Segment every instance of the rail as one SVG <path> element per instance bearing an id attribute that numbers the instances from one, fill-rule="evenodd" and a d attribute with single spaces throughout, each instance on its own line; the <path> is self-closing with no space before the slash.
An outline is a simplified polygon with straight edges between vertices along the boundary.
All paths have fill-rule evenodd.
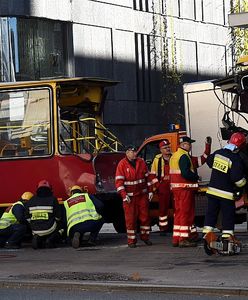
<path id="1" fill-rule="evenodd" d="M 75 124 L 80 124 L 85 127 L 86 134 L 84 135 L 78 130 L 73 129 L 74 133 L 74 136 L 68 138 L 64 138 L 64 142 L 83 141 L 87 144 L 89 148 L 93 149 L 93 152 L 98 153 L 102 151 L 106 151 L 115 152 L 121 151 L 123 149 L 123 145 L 115 135 L 98 120 L 95 118 L 81 118 L 78 120 L 68 121 L 62 120 L 62 123 L 71 127 Z"/>

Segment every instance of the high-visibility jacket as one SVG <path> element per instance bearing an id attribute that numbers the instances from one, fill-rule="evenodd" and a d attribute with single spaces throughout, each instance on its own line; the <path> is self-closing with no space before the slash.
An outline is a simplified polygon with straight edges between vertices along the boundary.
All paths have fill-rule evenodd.
<path id="1" fill-rule="evenodd" d="M 155 188 L 158 188 L 160 182 L 168 183 L 170 182 L 169 167 L 169 161 L 167 162 L 164 158 L 163 160 L 162 155 L 161 153 L 156 155 L 153 161 L 151 169 L 151 174 L 152 178 Z M 194 170 L 195 169 L 196 169 L 203 165 L 206 161 L 211 152 L 211 144 L 209 143 L 205 143 L 205 147 L 204 152 L 202 155 L 198 156 L 191 156 L 190 155 Z"/>
<path id="2" fill-rule="evenodd" d="M 190 162 L 190 169 L 193 173 L 194 172 L 194 168 L 189 153 L 185 150 L 181 148 L 178 148 L 178 149 L 172 156 L 170 160 L 170 171 L 171 181 L 170 185 L 172 190 L 185 189 L 197 189 L 198 187 L 198 183 L 196 182 L 190 181 L 186 179 L 182 176 L 181 171 L 179 165 L 179 161 L 182 155 L 187 155 L 188 158 Z"/>
<path id="3" fill-rule="evenodd" d="M 162 182 L 169 185 L 170 181 L 169 168 L 169 160 L 165 160 L 162 155 L 163 154 L 157 154 L 154 159 L 152 163 L 151 172 L 150 172 L 152 180 L 152 184 L 157 188 L 158 188 L 160 182 L 161 184 Z"/>
<path id="4" fill-rule="evenodd" d="M 130 196 L 135 196 L 143 194 L 152 191 L 152 183 L 149 172 L 144 160 L 137 157 L 135 167 L 131 165 L 127 158 L 123 158 L 119 163 L 116 170 L 116 174 L 115 181 L 117 192 L 121 195 L 122 199 L 125 199 L 127 195 Z"/>
<path id="5" fill-rule="evenodd" d="M 207 191 L 207 194 L 216 197 L 232 200 L 234 199 L 233 193 L 235 188 L 241 188 L 245 186 L 246 182 L 244 175 L 244 170 L 243 166 L 242 161 L 238 154 L 231 151 L 227 149 L 220 149 L 211 154 L 207 160 L 207 163 L 210 168 L 212 168 L 211 176 L 209 184 Z"/>
<path id="6" fill-rule="evenodd" d="M 20 201 L 18 201 L 11 206 L 7 208 L 5 212 L 3 214 L 0 220 L 0 229 L 4 229 L 12 225 L 17 224 L 19 223 L 12 211 L 14 206 L 16 205 L 20 205 L 24 206 L 24 204 Z"/>
<path id="7" fill-rule="evenodd" d="M 98 220 L 102 218 L 103 217 L 99 214 L 98 214 L 94 205 L 94 204 L 87 193 L 76 193 L 64 202 L 64 206 L 66 211 L 67 225 L 67 234 L 69 237 L 69 232 L 72 226 L 89 220 Z"/>

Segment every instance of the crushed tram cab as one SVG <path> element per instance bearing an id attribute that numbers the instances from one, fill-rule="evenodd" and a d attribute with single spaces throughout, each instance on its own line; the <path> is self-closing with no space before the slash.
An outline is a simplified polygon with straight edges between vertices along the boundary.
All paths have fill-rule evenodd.
<path id="1" fill-rule="evenodd" d="M 105 218 L 107 222 L 116 222 L 123 217 L 122 203 L 115 190 L 114 182 L 116 165 L 123 156 L 121 143 L 101 122 L 102 110 L 108 87 L 115 85 L 119 82 L 96 78 L 62 78 L 35 81 L 0 83 L 0 158 L 1 178 L 0 205 L 2 209 L 17 201 L 24 190 L 35 192 L 37 183 L 44 178 L 51 182 L 54 193 L 61 201 L 66 199 L 69 187 L 76 184 L 80 186 L 90 193 L 96 194 L 104 201 L 106 213 Z"/>

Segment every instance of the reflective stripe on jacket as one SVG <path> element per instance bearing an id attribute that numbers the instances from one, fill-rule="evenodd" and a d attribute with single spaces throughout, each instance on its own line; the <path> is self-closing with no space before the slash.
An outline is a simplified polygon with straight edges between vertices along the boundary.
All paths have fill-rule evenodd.
<path id="1" fill-rule="evenodd" d="M 115 183 L 117 191 L 124 200 L 126 196 L 134 196 L 146 193 L 152 191 L 152 186 L 153 182 L 151 180 L 150 174 L 144 160 L 138 157 L 136 160 L 135 168 L 130 164 L 127 158 L 123 158 L 118 164 L 116 171 Z"/>
<path id="2" fill-rule="evenodd" d="M 53 195 L 45 196 L 44 197 L 36 195 L 31 198 L 25 205 L 26 209 L 25 213 L 26 219 L 30 222 L 31 230 L 32 228 L 32 233 L 41 236 L 46 236 L 54 232 L 57 228 L 57 223 L 60 219 L 61 215 L 59 204 L 57 200 Z"/>
<path id="3" fill-rule="evenodd" d="M 170 160 L 170 171 L 171 183 L 170 185 L 172 190 L 181 189 L 197 189 L 198 187 L 198 183 L 196 182 L 192 182 L 186 179 L 182 176 L 181 171 L 179 165 L 179 161 L 182 155 L 186 155 L 189 159 L 191 165 L 190 169 L 193 173 L 194 171 L 194 170 L 192 162 L 188 152 L 182 148 L 178 148 L 178 149 L 172 156 Z"/>
<path id="4" fill-rule="evenodd" d="M 151 169 L 151 174 L 156 176 L 159 181 L 168 181 L 170 180 L 169 171 L 169 159 L 167 160 L 164 159 L 162 155 L 163 154 L 159 154 L 157 155 L 156 155 L 153 161 Z"/>
<path id="5" fill-rule="evenodd" d="M 231 151 L 227 149 L 220 149 L 211 154 L 207 160 L 207 163 L 210 168 L 212 168 L 211 176 L 209 186 L 206 193 L 216 197 L 232 200 L 234 199 L 233 193 L 236 187 L 241 188 L 245 186 L 246 182 L 244 175 L 244 170 L 243 166 L 242 161 L 238 154 Z"/>
<path id="6" fill-rule="evenodd" d="M 69 232 L 72 226 L 89 220 L 98 220 L 102 218 L 102 216 L 101 215 L 97 213 L 96 209 L 92 201 L 87 193 L 76 193 L 64 202 L 64 206 L 66 211 L 67 225 L 67 234 L 69 237 Z"/>
<path id="7" fill-rule="evenodd" d="M 22 202 L 20 201 L 18 201 L 11 206 L 7 208 L 5 212 L 3 214 L 0 220 L 0 229 L 4 229 L 14 224 L 17 224 L 18 222 L 15 216 L 12 212 L 13 207 L 17 204 L 20 205 L 24 206 Z"/>

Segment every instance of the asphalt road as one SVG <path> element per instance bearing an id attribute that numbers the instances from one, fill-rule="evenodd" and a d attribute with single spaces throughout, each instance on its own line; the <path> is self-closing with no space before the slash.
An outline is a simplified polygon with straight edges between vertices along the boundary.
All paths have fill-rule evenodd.
<path id="1" fill-rule="evenodd" d="M 24 248 L 15 250 L 0 249 L 0 299 L 65 299 L 125 299 L 161 299 L 199 299 L 244 299 L 248 294 L 248 233 L 243 229 L 236 234 L 245 246 L 241 255 L 228 257 L 216 256 L 209 257 L 204 253 L 202 243 L 196 248 L 172 248 L 171 243 L 171 235 L 162 238 L 154 229 L 150 236 L 154 246 L 149 247 L 139 240 L 137 249 L 129 249 L 126 244 L 126 235 L 114 233 L 112 225 L 106 225 L 100 233 L 98 245 L 94 247 L 82 247 L 76 250 L 66 245 L 59 248 L 49 249 L 33 250 L 30 244 L 24 244 Z"/>

